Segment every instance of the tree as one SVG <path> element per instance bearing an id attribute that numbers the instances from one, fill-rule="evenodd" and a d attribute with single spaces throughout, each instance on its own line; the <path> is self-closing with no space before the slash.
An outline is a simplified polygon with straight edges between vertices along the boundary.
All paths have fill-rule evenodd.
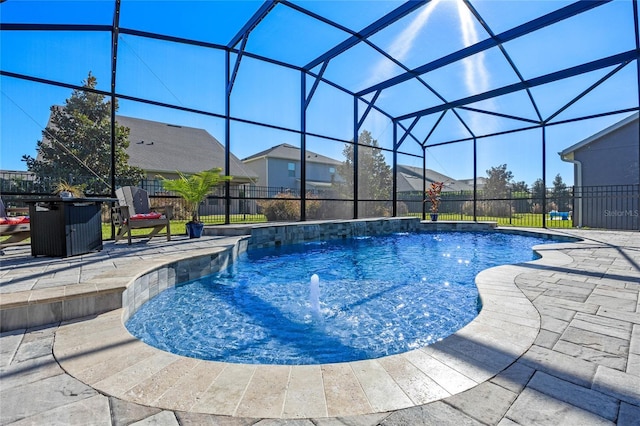
<path id="1" fill-rule="evenodd" d="M 90 71 L 87 78 L 83 83 L 83 87 L 90 90 L 74 90 L 63 106 L 52 106 L 49 124 L 43 131 L 43 139 L 37 142 L 37 159 L 25 154 L 21 160 L 26 162 L 27 169 L 36 175 L 36 180 L 41 183 L 48 182 L 53 184 L 64 181 L 78 185 L 83 184 L 87 193 L 99 193 L 110 192 L 111 152 L 111 123 L 110 118 L 111 104 L 109 100 L 105 101 L 105 96 L 91 91 L 96 88 L 97 80 Z M 129 128 L 116 125 L 115 146 L 115 159 L 116 179 L 120 185 L 137 185 L 145 177 L 142 169 L 128 165 L 128 155 L 125 150 L 129 145 Z"/>
<path id="2" fill-rule="evenodd" d="M 513 183 L 511 186 L 511 193 L 510 195 L 513 200 L 512 205 L 514 212 L 519 213 L 529 213 L 531 206 L 530 194 L 528 185 L 523 181 Z"/>
<path id="3" fill-rule="evenodd" d="M 531 191 L 532 199 L 532 213 L 542 213 L 542 208 L 543 198 L 545 197 L 546 189 L 544 182 L 540 177 L 533 183 Z"/>
<path id="4" fill-rule="evenodd" d="M 521 181 L 520 182 L 516 182 L 511 185 L 511 191 L 514 192 L 521 192 L 528 193 L 529 189 L 528 184 L 525 183 L 527 182 Z"/>
<path id="5" fill-rule="evenodd" d="M 392 174 L 391 167 L 387 165 L 377 140 L 373 139 L 371 134 L 368 130 L 363 130 L 358 139 L 358 198 L 362 200 L 387 200 L 390 198 L 392 185 Z M 343 153 L 345 160 L 339 168 L 339 173 L 345 179 L 346 194 L 349 198 L 353 196 L 354 144 L 346 144 Z"/>
<path id="6" fill-rule="evenodd" d="M 506 198 L 508 193 L 508 188 L 513 176 L 512 172 L 507 170 L 507 164 L 502 164 L 502 165 L 488 169 L 487 171 L 487 180 L 484 188 L 485 198 Z"/>
<path id="7" fill-rule="evenodd" d="M 509 201 L 503 200 L 508 197 L 509 186 L 513 178 L 512 172 L 507 170 L 507 164 L 502 164 L 502 165 L 488 169 L 487 171 L 487 180 L 484 189 L 484 198 L 491 199 L 495 199 L 495 201 L 486 202 L 484 208 L 484 213 L 489 215 L 500 216 L 504 216 L 510 214 L 511 208 Z"/>
<path id="8" fill-rule="evenodd" d="M 553 184 L 553 188 L 550 195 L 551 202 L 555 204 L 555 208 L 560 211 L 566 211 L 571 210 L 571 195 L 569 190 L 563 180 L 560 174 L 557 174 L 554 179 Z"/>

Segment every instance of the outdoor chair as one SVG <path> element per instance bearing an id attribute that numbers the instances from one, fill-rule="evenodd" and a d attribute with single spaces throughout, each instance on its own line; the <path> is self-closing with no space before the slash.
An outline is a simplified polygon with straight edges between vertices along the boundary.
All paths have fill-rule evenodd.
<path id="1" fill-rule="evenodd" d="M 0 242 L 0 255 L 5 253 L 1 250 L 5 247 L 22 243 L 22 242 L 30 237 L 30 223 L 28 215 L 10 215 L 14 213 L 28 213 L 28 207 L 16 208 L 5 208 L 3 201 L 0 198 L 0 237 L 10 236 L 8 238 Z"/>
<path id="2" fill-rule="evenodd" d="M 139 229 L 152 228 L 151 232 L 147 236 L 151 239 L 156 235 L 164 228 L 166 228 L 167 237 L 167 241 L 171 241 L 170 220 L 172 218 L 173 206 L 164 206 L 151 208 L 147 191 L 139 187 L 127 186 L 116 190 L 116 194 L 118 201 L 118 205 L 112 208 L 112 220 L 117 229 L 117 233 L 115 237 L 116 242 L 122 239 L 126 236 L 129 244 L 131 244 L 132 234 L 132 230 Z"/>

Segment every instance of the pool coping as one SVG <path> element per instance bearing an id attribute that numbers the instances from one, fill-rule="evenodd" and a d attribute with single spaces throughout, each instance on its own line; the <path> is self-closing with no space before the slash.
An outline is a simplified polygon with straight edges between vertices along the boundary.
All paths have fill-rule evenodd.
<path id="1" fill-rule="evenodd" d="M 540 329 L 540 317 L 536 309 L 515 284 L 515 278 L 530 269 L 521 265 L 504 265 L 482 271 L 475 279 L 483 306 L 479 316 L 459 331 L 437 343 L 401 354 L 375 359 L 343 363 L 302 366 L 250 365 L 197 360 L 168 353 L 149 346 L 130 335 L 123 324 L 126 307 L 97 315 L 91 320 L 73 320 L 59 326 L 54 345 L 54 356 L 65 371 L 102 393 L 135 403 L 165 409 L 241 417 L 290 419 L 316 417 L 335 417 L 379 413 L 425 404 L 465 391 L 493 377 L 517 360 L 534 342 Z M 542 258 L 528 263 L 542 267 L 569 264 L 573 259 L 559 251 L 574 243 L 557 243 L 533 247 Z M 554 235 L 546 230 L 534 232 L 526 230 L 528 234 Z"/>

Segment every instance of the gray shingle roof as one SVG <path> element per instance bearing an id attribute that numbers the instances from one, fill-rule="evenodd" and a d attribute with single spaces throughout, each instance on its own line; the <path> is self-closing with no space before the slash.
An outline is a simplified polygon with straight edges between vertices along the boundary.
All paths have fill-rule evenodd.
<path id="1" fill-rule="evenodd" d="M 264 157 L 275 158 L 298 161 L 300 160 L 300 148 L 286 143 L 283 143 L 245 158 L 241 161 L 245 162 Z M 307 150 L 307 161 L 325 164 L 331 164 L 338 165 L 342 163 L 335 159 Z"/>
<path id="2" fill-rule="evenodd" d="M 163 173 L 173 173 L 178 170 L 184 173 L 194 173 L 216 167 L 224 167 L 224 146 L 204 129 L 200 129 L 117 115 L 115 120 L 121 125 L 130 128 L 130 144 L 127 150 L 130 165 L 139 167 L 148 172 Z M 230 174 L 235 177 L 257 178 L 255 174 L 244 167 L 237 157 L 231 153 Z"/>
<path id="3" fill-rule="evenodd" d="M 422 168 L 404 165 L 398 165 L 398 191 L 422 191 Z M 450 177 L 430 169 L 426 169 L 425 176 L 428 185 L 432 182 L 444 182 L 444 191 L 459 191 L 464 190 L 466 191 L 473 190 L 473 187 L 463 182 L 458 181 Z"/>

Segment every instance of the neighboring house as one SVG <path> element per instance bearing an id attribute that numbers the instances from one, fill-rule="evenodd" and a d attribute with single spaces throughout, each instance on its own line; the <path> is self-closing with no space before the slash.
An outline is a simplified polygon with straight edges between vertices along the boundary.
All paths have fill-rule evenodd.
<path id="1" fill-rule="evenodd" d="M 147 178 L 147 183 L 154 182 L 149 189 L 152 193 L 161 188 L 159 175 L 170 179 L 178 177 L 176 171 L 189 174 L 218 167 L 224 170 L 225 160 L 225 148 L 218 140 L 203 129 L 177 125 L 117 115 L 116 119 L 117 123 L 130 129 L 129 139 L 130 144 L 126 151 L 129 156 L 128 164 L 143 169 Z M 258 176 L 242 164 L 238 158 L 231 154 L 229 175 L 234 176 L 230 183 L 231 196 L 236 196 L 244 192 L 244 187 L 254 185 Z M 208 199 L 206 206 L 201 207 L 200 215 L 224 213 L 224 199 Z M 248 213 L 255 210 L 245 202 L 240 205 L 237 200 L 233 200 L 231 213 Z"/>
<path id="2" fill-rule="evenodd" d="M 398 165 L 397 184 L 397 189 L 398 193 L 405 193 L 418 192 L 422 193 L 423 189 L 423 168 L 404 165 Z M 473 187 L 463 182 L 459 181 L 430 169 L 426 169 L 424 175 L 424 180 L 426 180 L 426 190 L 434 182 L 444 182 L 443 192 L 466 191 L 472 191 Z"/>
<path id="3" fill-rule="evenodd" d="M 143 169 L 149 180 L 157 179 L 157 175 L 161 175 L 167 178 L 173 178 L 177 177 L 176 171 L 190 174 L 217 167 L 224 169 L 225 148 L 218 140 L 203 129 L 176 125 L 117 115 L 116 120 L 118 124 L 130 128 L 129 138 L 130 144 L 126 151 L 129 156 L 128 164 Z M 229 174 L 233 176 L 232 184 L 236 185 L 256 182 L 257 175 L 244 166 L 238 158 L 231 154 Z"/>
<path id="4" fill-rule="evenodd" d="M 487 179 L 486 177 L 477 177 L 476 180 L 477 190 L 479 191 L 483 189 L 485 187 Z M 468 185 L 473 191 L 474 179 L 472 178 L 470 179 L 463 179 L 458 182 L 464 183 Z"/>
<path id="5" fill-rule="evenodd" d="M 253 155 L 242 160 L 245 166 L 258 175 L 258 185 L 265 187 L 300 190 L 301 178 L 301 149 L 292 145 L 284 143 Z M 306 155 L 306 187 L 308 191 L 326 189 L 331 187 L 332 183 L 342 181 L 342 179 L 338 174 L 338 167 L 342 162 L 307 150 Z"/>
<path id="6" fill-rule="evenodd" d="M 404 202 L 407 207 L 409 212 L 414 213 L 422 212 L 424 199 L 423 188 L 428 190 L 432 182 L 443 182 L 443 198 L 447 197 L 446 193 L 452 193 L 458 199 L 463 196 L 462 191 L 472 192 L 474 188 L 464 183 L 430 169 L 424 170 L 424 179 L 423 177 L 423 168 L 404 165 L 397 165 L 397 187 L 398 197 Z M 455 211 L 461 208 L 462 201 L 448 201 L 443 204 L 442 208 L 450 212 Z M 426 208 L 431 207 L 428 202 Z"/>
<path id="7" fill-rule="evenodd" d="M 561 160 L 574 163 L 574 205 L 573 220 L 575 226 L 582 226 L 615 229 L 639 229 L 639 222 L 640 152 L 639 114 L 635 113 L 613 125 L 567 148 L 559 153 Z"/>
<path id="8" fill-rule="evenodd" d="M 129 138 L 130 145 L 125 151 L 129 155 L 128 164 L 144 170 L 146 180 L 140 184 L 153 196 L 163 193 L 160 176 L 171 179 L 178 177 L 177 171 L 189 174 L 220 167 L 225 174 L 225 148 L 218 140 L 203 129 L 164 123 L 137 118 L 116 115 L 116 123 L 130 129 Z M 232 197 L 244 193 L 246 187 L 255 185 L 257 175 L 244 166 L 238 158 L 231 154 L 229 175 L 234 176 L 230 183 Z M 224 200 L 220 198 L 210 198 L 201 208 L 201 215 L 224 213 Z M 244 200 L 233 200 L 230 212 L 248 213 L 251 209 Z M 48 127 L 53 124 L 49 120 Z"/>

